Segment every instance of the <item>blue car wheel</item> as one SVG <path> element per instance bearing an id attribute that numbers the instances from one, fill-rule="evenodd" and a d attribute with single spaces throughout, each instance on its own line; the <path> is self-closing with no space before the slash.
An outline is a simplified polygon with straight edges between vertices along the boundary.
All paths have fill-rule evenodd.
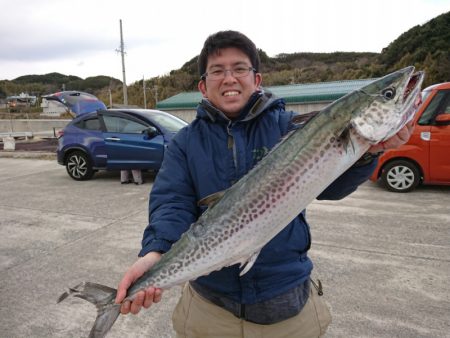
<path id="1" fill-rule="evenodd" d="M 66 169 L 69 176 L 75 180 L 79 181 L 88 180 L 92 177 L 94 173 L 89 157 L 84 153 L 80 151 L 76 151 L 69 154 L 66 160 Z"/>

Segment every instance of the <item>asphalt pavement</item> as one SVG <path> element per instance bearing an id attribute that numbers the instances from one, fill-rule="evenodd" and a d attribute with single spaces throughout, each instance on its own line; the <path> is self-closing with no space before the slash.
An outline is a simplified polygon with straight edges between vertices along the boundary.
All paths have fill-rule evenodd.
<path id="1" fill-rule="evenodd" d="M 120 185 L 118 172 L 99 172 L 88 182 L 74 182 L 54 159 L 44 160 L 34 154 L 17 156 L 1 152 L 0 162 L 0 337 L 87 337 L 95 317 L 95 306 L 76 298 L 57 304 L 56 300 L 61 293 L 83 281 L 95 282 L 115 287 L 127 267 L 134 262 L 139 249 L 142 232 L 147 222 L 148 195 L 154 177 L 147 173 L 145 185 Z M 408 194 L 391 193 L 368 181 L 352 195 L 341 201 L 315 201 L 308 207 L 308 217 L 312 230 L 313 241 L 310 255 L 315 263 L 313 277 L 321 279 L 324 289 L 324 298 L 331 308 L 333 320 L 326 337 L 416 337 L 450 337 L 450 187 L 422 187 Z M 169 337 L 173 335 L 170 317 L 180 292 L 179 286 L 165 292 L 162 302 L 136 316 L 120 316 L 107 337 Z"/>

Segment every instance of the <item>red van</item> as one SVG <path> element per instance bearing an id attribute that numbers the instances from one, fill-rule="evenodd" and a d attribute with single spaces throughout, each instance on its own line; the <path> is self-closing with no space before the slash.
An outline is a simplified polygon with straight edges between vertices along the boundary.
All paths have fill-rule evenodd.
<path id="1" fill-rule="evenodd" d="M 414 117 L 415 128 L 409 142 L 396 149 L 386 151 L 379 159 L 378 165 L 371 177 L 372 182 L 379 180 L 389 191 L 398 192 L 408 192 L 417 187 L 420 183 L 427 184 L 433 184 L 450 185 L 450 82 L 430 86 L 422 91 L 422 104 Z"/>

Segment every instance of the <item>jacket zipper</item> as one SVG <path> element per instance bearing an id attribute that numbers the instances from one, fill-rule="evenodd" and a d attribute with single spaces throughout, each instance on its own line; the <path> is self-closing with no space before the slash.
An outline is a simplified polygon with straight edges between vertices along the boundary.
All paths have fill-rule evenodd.
<path id="1" fill-rule="evenodd" d="M 234 164 L 236 173 L 238 173 L 238 169 L 237 152 L 236 145 L 234 141 L 234 138 L 231 132 L 232 123 L 231 120 L 227 127 L 228 139 L 228 149 L 232 149 L 233 159 Z"/>

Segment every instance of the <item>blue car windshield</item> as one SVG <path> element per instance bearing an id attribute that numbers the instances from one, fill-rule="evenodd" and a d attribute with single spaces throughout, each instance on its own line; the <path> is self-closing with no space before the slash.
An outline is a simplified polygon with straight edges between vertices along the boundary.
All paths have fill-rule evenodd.
<path id="1" fill-rule="evenodd" d="M 174 116 L 168 115 L 159 114 L 155 114 L 153 115 L 152 116 L 152 120 L 157 124 L 161 126 L 161 127 L 169 132 L 177 132 L 182 128 L 186 126 L 187 124 L 186 122 Z"/>

